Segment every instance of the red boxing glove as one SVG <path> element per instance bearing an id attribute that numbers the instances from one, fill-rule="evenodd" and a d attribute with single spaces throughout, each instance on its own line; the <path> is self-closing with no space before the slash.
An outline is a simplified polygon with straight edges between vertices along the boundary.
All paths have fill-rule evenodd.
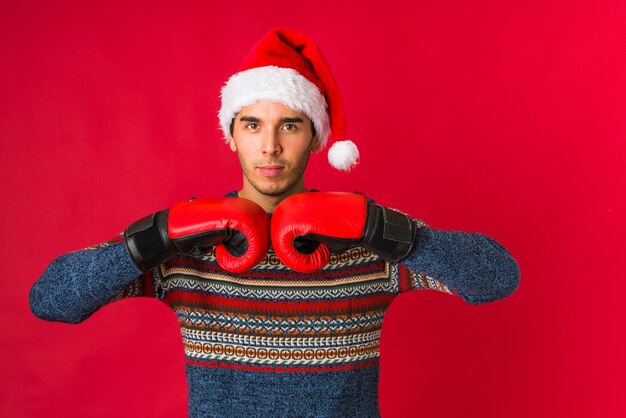
<path id="1" fill-rule="evenodd" d="M 354 246 L 363 246 L 387 261 L 398 261 L 406 256 L 412 250 L 417 224 L 409 216 L 401 212 L 368 202 L 364 195 L 356 193 L 332 192 L 307 192 L 290 196 L 282 201 L 274 211 L 271 221 L 271 240 L 277 256 L 287 266 L 294 270 L 302 272 L 314 272 L 324 267 L 330 259 L 330 252 L 339 253 Z"/>
<path id="2" fill-rule="evenodd" d="M 145 272 L 178 254 L 199 255 L 207 251 L 210 247 L 215 246 L 217 263 L 225 270 L 237 273 L 245 271 L 253 267 L 261 261 L 269 249 L 269 218 L 266 212 L 254 202 L 243 198 L 224 197 L 198 199 L 176 203 L 169 209 L 157 212 L 131 224 L 123 234 L 129 254 L 137 266 Z"/>

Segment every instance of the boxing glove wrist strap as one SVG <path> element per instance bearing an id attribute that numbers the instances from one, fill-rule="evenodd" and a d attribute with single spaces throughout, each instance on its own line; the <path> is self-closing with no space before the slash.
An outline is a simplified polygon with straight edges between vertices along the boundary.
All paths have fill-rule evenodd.
<path id="1" fill-rule="evenodd" d="M 363 240 L 363 246 L 367 248 L 388 262 L 397 262 L 404 258 L 409 254 L 413 247 L 417 227 L 415 222 L 407 215 L 395 210 L 376 204 L 369 204 L 368 206 L 365 230 Z"/>
<path id="2" fill-rule="evenodd" d="M 167 221 L 168 209 L 151 214 L 131 224 L 124 232 L 124 238 L 127 250 L 136 266 L 143 272 L 147 272 L 157 265 L 174 256 L 177 252 L 175 247 L 168 237 L 167 226 Z"/>

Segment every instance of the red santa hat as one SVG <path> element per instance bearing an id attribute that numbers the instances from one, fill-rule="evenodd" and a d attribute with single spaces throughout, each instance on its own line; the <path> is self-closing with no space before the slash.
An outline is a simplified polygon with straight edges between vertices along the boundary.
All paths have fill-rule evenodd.
<path id="1" fill-rule="evenodd" d="M 321 146 L 320 150 L 325 147 L 330 136 L 334 142 L 328 152 L 329 163 L 336 169 L 348 171 L 358 163 L 359 153 L 355 143 L 345 139 L 346 123 L 343 107 L 336 82 L 328 64 L 318 47 L 306 36 L 296 31 L 284 28 L 275 28 L 264 36 L 252 49 L 244 59 L 236 74 L 230 77 L 222 89 L 221 93 L 222 105 L 218 115 L 221 129 L 229 142 L 231 121 L 242 108 L 262 100 L 278 102 L 306 115 L 312 120 Z"/>

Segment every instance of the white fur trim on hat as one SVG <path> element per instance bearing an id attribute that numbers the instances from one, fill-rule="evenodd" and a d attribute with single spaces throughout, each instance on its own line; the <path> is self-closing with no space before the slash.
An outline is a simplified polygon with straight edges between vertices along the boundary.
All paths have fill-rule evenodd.
<path id="1" fill-rule="evenodd" d="M 349 140 L 336 141 L 330 148 L 328 152 L 328 160 L 331 166 L 339 170 L 350 171 L 358 162 L 359 156 L 359 152 L 356 144 Z"/>
<path id="2" fill-rule="evenodd" d="M 225 136 L 226 142 L 229 142 L 231 121 L 243 107 L 250 105 L 262 100 L 279 102 L 294 110 L 305 114 L 312 120 L 322 149 L 326 144 L 330 130 L 330 125 L 326 101 L 317 86 L 293 69 L 273 66 L 265 66 L 242 71 L 231 76 L 221 91 L 222 106 L 218 114 L 220 126 Z"/>

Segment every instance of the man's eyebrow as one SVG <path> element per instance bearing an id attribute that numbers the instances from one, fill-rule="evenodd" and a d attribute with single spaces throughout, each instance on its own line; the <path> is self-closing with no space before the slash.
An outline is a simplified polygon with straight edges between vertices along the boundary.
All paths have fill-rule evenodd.
<path id="1" fill-rule="evenodd" d="M 260 122 L 260 119 L 257 118 L 252 116 L 242 116 L 239 120 L 242 122 Z"/>
<path id="2" fill-rule="evenodd" d="M 280 123 L 300 123 L 304 122 L 302 118 L 298 117 L 284 117 L 280 119 Z"/>

